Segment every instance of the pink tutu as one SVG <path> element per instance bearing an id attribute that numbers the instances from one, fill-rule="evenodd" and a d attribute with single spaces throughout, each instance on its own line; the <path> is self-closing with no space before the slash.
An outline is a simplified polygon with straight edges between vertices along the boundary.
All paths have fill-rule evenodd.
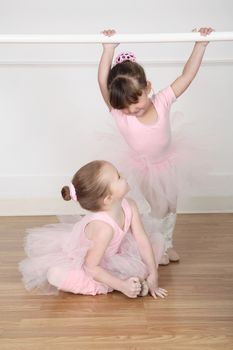
<path id="1" fill-rule="evenodd" d="M 75 224 L 69 224 L 61 223 L 52 225 L 48 225 L 40 228 L 30 229 L 26 238 L 25 250 L 28 257 L 20 263 L 20 269 L 26 289 L 32 289 L 36 288 L 47 294 L 53 294 L 61 290 L 74 293 L 94 295 L 99 294 L 105 294 L 114 290 L 110 287 L 94 280 L 86 268 L 85 263 L 85 257 L 88 251 L 92 247 L 92 243 L 85 235 L 85 228 L 88 223 L 95 220 L 101 220 L 111 225 L 114 231 L 114 236 L 106 250 L 103 258 L 101 262 L 101 266 L 115 276 L 121 279 L 125 279 L 136 276 L 143 280 L 148 276 L 148 270 L 141 257 L 135 240 L 130 228 L 132 213 L 129 203 L 124 199 L 121 204 L 125 214 L 125 225 L 123 231 L 106 212 L 91 213 L 87 215 Z M 154 251 L 154 254 L 157 265 L 164 253 L 164 239 L 160 233 L 154 231 L 149 233 L 149 237 Z M 48 274 L 55 268 L 56 272 L 63 274 L 60 285 L 55 287 L 49 283 Z"/>

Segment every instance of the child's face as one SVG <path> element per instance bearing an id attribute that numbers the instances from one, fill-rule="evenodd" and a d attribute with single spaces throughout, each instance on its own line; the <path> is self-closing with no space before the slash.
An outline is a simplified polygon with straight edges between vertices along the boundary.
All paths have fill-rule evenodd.
<path id="1" fill-rule="evenodd" d="M 104 174 L 103 173 L 104 178 L 109 184 L 112 197 L 116 199 L 120 199 L 124 197 L 129 190 L 129 186 L 126 179 L 122 176 L 112 164 L 109 163 L 105 165 Z"/>
<path id="2" fill-rule="evenodd" d="M 143 90 L 141 97 L 140 95 L 137 103 L 129 105 L 127 108 L 122 109 L 122 112 L 125 114 L 130 116 L 141 117 L 146 113 L 150 106 L 151 102 L 150 98 L 149 98 L 147 90 Z"/>

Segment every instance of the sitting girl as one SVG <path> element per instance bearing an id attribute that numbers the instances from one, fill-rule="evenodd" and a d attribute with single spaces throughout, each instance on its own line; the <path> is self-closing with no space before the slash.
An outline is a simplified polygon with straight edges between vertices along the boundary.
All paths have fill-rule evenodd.
<path id="1" fill-rule="evenodd" d="M 37 288 L 45 292 L 49 288 L 53 293 L 59 290 L 76 294 L 92 295 L 103 294 L 117 290 L 131 298 L 150 293 L 154 298 L 159 297 L 163 298 L 168 294 L 165 289 L 159 288 L 158 281 L 158 265 L 164 253 L 164 241 L 162 235 L 157 232 L 145 233 L 135 202 L 125 196 L 129 189 L 126 179 L 119 174 L 117 170 L 111 163 L 104 161 L 94 161 L 87 164 L 77 171 L 72 180 L 71 184 L 62 188 L 61 192 L 64 199 L 78 201 L 81 207 L 90 212 L 75 224 L 68 224 L 60 223 L 30 230 L 26 240 L 26 245 L 25 249 L 28 257 L 20 263 L 20 268 L 26 288 L 30 289 Z"/>

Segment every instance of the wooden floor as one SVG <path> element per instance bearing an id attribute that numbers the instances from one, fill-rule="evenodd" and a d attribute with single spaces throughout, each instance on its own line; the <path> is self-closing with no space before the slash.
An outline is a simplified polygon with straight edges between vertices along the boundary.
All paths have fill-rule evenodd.
<path id="1" fill-rule="evenodd" d="M 0 315 L 1 335 L 0 350 L 44 350 L 48 349 L 61 350 L 78 350 L 97 349 L 106 350 L 117 349 L 158 350 L 219 349 L 228 350 L 233 349 L 233 214 L 194 214 L 192 215 L 179 215 L 176 230 L 176 246 L 182 258 L 179 263 L 160 268 L 160 286 L 169 290 L 169 296 L 164 300 L 160 299 L 156 300 L 149 296 L 142 298 L 130 299 L 121 294 L 116 292 L 103 296 L 90 297 L 63 293 L 57 296 L 42 296 L 27 292 L 22 285 L 17 267 L 18 262 L 24 257 L 23 247 L 23 239 L 26 228 L 49 223 L 56 222 L 56 217 L 0 217 L 0 278 L 1 282 L 0 291 Z"/>

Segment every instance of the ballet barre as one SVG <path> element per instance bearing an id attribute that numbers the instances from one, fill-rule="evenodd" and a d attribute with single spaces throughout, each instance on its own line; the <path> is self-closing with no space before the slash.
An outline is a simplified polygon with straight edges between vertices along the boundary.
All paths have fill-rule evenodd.
<path id="1" fill-rule="evenodd" d="M 116 34 L 112 37 L 108 37 L 103 34 L 68 34 L 62 35 L 58 34 L 48 35 L 39 35 L 9 34 L 0 34 L 0 44 L 73 44 L 84 43 L 88 44 L 103 43 L 150 43 L 173 42 L 184 42 L 207 41 L 233 41 L 233 31 L 231 32 L 213 32 L 206 36 L 202 36 L 199 32 L 183 33 L 168 33 L 134 34 Z"/>

